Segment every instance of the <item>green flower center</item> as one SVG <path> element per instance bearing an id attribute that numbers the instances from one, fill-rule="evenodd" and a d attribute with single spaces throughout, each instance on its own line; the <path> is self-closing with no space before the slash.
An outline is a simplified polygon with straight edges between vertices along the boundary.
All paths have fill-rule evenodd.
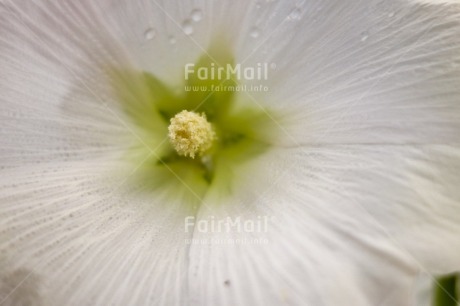
<path id="1" fill-rule="evenodd" d="M 184 90 L 178 93 L 166 85 L 150 73 L 115 69 L 111 69 L 111 77 L 114 89 L 124 110 L 136 127 L 137 141 L 125 156 L 139 168 L 135 176 L 144 185 L 153 190 L 166 189 L 196 206 L 211 188 L 215 188 L 222 195 L 230 195 L 234 190 L 234 181 L 246 179 L 244 168 L 248 163 L 267 151 L 275 133 L 272 114 L 243 93 L 237 94 L 236 88 L 238 84 L 228 67 L 234 66 L 234 59 L 222 43 L 213 45 L 194 65 L 195 71 L 219 67 L 221 72 L 217 74 L 210 73 L 204 78 L 196 72 L 185 76 Z"/>

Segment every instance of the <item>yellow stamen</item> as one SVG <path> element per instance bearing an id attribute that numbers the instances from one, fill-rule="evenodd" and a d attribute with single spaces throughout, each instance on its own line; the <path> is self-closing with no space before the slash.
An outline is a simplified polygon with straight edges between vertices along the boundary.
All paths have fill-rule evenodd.
<path id="1" fill-rule="evenodd" d="M 205 114 L 200 114 L 184 110 L 177 114 L 170 120 L 170 124 L 168 128 L 168 135 L 171 143 L 179 155 L 186 156 L 193 158 L 197 155 L 202 155 L 211 148 L 212 144 L 216 136 L 213 127 L 207 120 Z"/>

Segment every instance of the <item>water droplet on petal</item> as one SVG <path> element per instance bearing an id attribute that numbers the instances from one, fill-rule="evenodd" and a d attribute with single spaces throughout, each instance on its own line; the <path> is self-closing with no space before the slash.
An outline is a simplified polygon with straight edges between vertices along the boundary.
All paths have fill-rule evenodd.
<path id="1" fill-rule="evenodd" d="M 152 28 L 147 29 L 144 33 L 144 38 L 147 40 L 152 40 L 156 35 L 156 31 Z"/>
<path id="2" fill-rule="evenodd" d="M 369 38 L 369 33 L 367 32 L 363 32 L 361 35 L 361 41 L 364 42 Z"/>
<path id="3" fill-rule="evenodd" d="M 259 37 L 260 33 L 260 31 L 257 27 L 253 27 L 250 31 L 250 36 L 254 38 L 255 38 Z"/>
<path id="4" fill-rule="evenodd" d="M 289 18 L 293 20 L 300 19 L 301 12 L 300 8 L 297 8 L 293 9 L 289 15 Z"/>
<path id="5" fill-rule="evenodd" d="M 193 21 L 197 22 L 202 20 L 203 14 L 201 10 L 197 9 L 196 9 L 191 12 L 191 17 Z"/>
<path id="6" fill-rule="evenodd" d="M 185 20 L 182 24 L 182 28 L 184 33 L 187 35 L 191 35 L 193 32 L 193 28 L 192 24 L 190 20 Z"/>
<path id="7" fill-rule="evenodd" d="M 390 12 L 388 15 L 389 18 L 391 18 L 395 16 L 395 12 Z"/>
<path id="8" fill-rule="evenodd" d="M 176 38 L 174 36 L 170 36 L 169 39 L 169 43 L 171 44 L 175 44 L 176 42 Z"/>

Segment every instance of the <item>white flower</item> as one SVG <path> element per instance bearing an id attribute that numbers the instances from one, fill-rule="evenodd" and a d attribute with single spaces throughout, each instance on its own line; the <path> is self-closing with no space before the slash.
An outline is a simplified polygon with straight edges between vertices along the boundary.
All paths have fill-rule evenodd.
<path id="1" fill-rule="evenodd" d="M 0 305 L 16 305 L 412 305 L 416 279 L 421 271 L 434 276 L 460 269 L 460 5 L 454 1 L 415 2 L 398 0 L 262 1 L 146 1 L 24 1 L 0 0 Z M 243 127 L 243 137 L 268 146 L 255 152 L 250 145 L 230 150 L 210 149 L 209 160 L 169 162 L 162 153 L 168 152 L 167 126 L 149 101 L 152 90 L 167 98 L 164 107 L 177 106 L 184 101 L 200 101 L 197 97 L 184 100 L 184 68 L 208 53 L 215 55 L 230 54 L 235 62 L 250 67 L 270 63 L 265 91 L 242 91 L 230 99 L 245 110 L 232 121 L 216 121 L 218 131 L 224 126 Z M 242 229 L 221 230 L 215 225 L 228 218 L 242 224 Z M 211 109 L 226 115 L 228 110 L 214 103 Z M 216 93 L 216 101 L 225 100 L 228 93 Z M 240 85 L 254 85 L 258 82 L 241 80 Z M 260 113 L 269 126 L 259 125 Z"/>

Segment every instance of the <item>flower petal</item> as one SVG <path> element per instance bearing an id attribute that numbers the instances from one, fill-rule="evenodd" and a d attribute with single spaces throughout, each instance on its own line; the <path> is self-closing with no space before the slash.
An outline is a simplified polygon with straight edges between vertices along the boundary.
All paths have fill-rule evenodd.
<path id="1" fill-rule="evenodd" d="M 424 273 L 425 274 L 420 274 L 417 280 L 416 284 L 415 295 L 416 301 L 415 305 L 419 306 L 429 306 L 433 305 L 434 298 L 433 295 L 434 288 L 437 281 L 431 275 Z"/>
<path id="2" fill-rule="evenodd" d="M 2 192 L 0 202 L 0 238 L 1 270 L 10 273 L 17 271 L 30 271 L 39 278 L 37 286 L 47 290 L 42 293 L 42 305 L 98 305 L 181 304 L 186 297 L 185 284 L 186 279 L 187 249 L 182 241 L 192 233 L 185 233 L 182 226 L 185 215 L 192 214 L 183 207 L 184 199 L 180 196 L 175 200 L 168 199 L 168 187 L 154 193 L 145 192 L 147 186 L 131 184 L 125 176 L 114 176 L 111 170 L 118 164 L 104 165 L 86 162 L 56 162 L 4 172 L 0 182 Z M 35 292 L 23 287 L 11 305 Z M 24 279 L 28 278 L 28 273 L 22 273 Z"/>
<path id="3" fill-rule="evenodd" d="M 222 1 L 205 0 L 197 2 L 189 1 L 155 1 L 141 0 L 134 5 L 119 1 L 106 1 L 98 5 L 103 12 L 110 11 L 105 20 L 110 26 L 111 31 L 123 44 L 137 66 L 150 72 L 169 84 L 184 84 L 185 65 L 193 63 L 217 40 L 226 42 L 222 47 L 229 45 L 231 49 L 229 53 L 237 55 L 236 64 L 241 63 L 246 60 L 250 53 L 261 50 L 262 43 L 272 34 L 273 29 L 283 25 L 289 14 L 296 4 L 296 0 L 257 2 L 250 2 L 243 0 L 238 0 L 230 2 Z M 222 63 L 220 58 L 215 58 L 216 63 Z"/>
<path id="4" fill-rule="evenodd" d="M 285 136 L 284 144 L 301 145 L 324 143 L 358 144 L 365 143 L 427 143 L 446 144 L 460 141 L 460 104 L 458 100 L 460 93 L 460 5 L 423 5 L 408 1 L 326 1 L 309 1 L 299 12 L 299 20 L 295 21 L 296 29 L 289 24 L 276 30 L 264 45 L 271 51 L 255 53 L 247 63 L 264 62 L 276 62 L 276 70 L 270 72 L 269 78 L 265 85 L 270 89 L 269 93 L 249 93 L 247 98 L 261 104 L 266 103 L 273 109 L 286 115 L 281 123 L 289 135 Z"/>
<path id="5" fill-rule="evenodd" d="M 251 178 L 242 180 L 235 198 L 215 209 L 212 197 L 204 202 L 212 209 L 203 208 L 196 223 L 191 255 L 190 291 L 200 305 L 250 305 L 261 301 L 267 305 L 292 304 L 331 305 L 341 304 L 354 305 L 410 305 L 415 297 L 416 281 L 419 272 L 444 273 L 460 268 L 458 236 L 460 232 L 458 173 L 460 165 L 460 149 L 446 146 L 420 147 L 337 146 L 273 151 L 254 166 Z M 234 226 L 231 231 L 206 230 L 201 221 L 208 224 L 227 218 L 258 221 L 258 216 L 274 217 L 266 231 L 238 231 Z"/>
<path id="6" fill-rule="evenodd" d="M 27 5 L 27 9 L 16 3 L 8 2 L 0 6 L 2 39 L 0 43 L 0 64 L 2 68 L 0 72 L 0 116 L 2 123 L 1 156 L 0 167 L 8 168 L 53 161 L 113 160 L 120 153 L 120 149 L 130 145 L 128 138 L 133 136 L 125 125 L 126 119 L 121 119 L 122 114 L 108 88 L 108 80 L 101 68 L 112 61 L 124 61 L 114 50 L 110 56 L 110 40 L 101 38 L 101 27 L 93 31 L 94 24 L 85 25 L 76 23 L 85 17 L 80 10 L 75 10 L 68 14 L 59 15 L 52 3 L 43 8 L 34 2 Z M 98 37 L 98 45 L 89 43 L 94 36 Z M 74 16 L 68 18 L 63 21 L 63 16 Z"/>

